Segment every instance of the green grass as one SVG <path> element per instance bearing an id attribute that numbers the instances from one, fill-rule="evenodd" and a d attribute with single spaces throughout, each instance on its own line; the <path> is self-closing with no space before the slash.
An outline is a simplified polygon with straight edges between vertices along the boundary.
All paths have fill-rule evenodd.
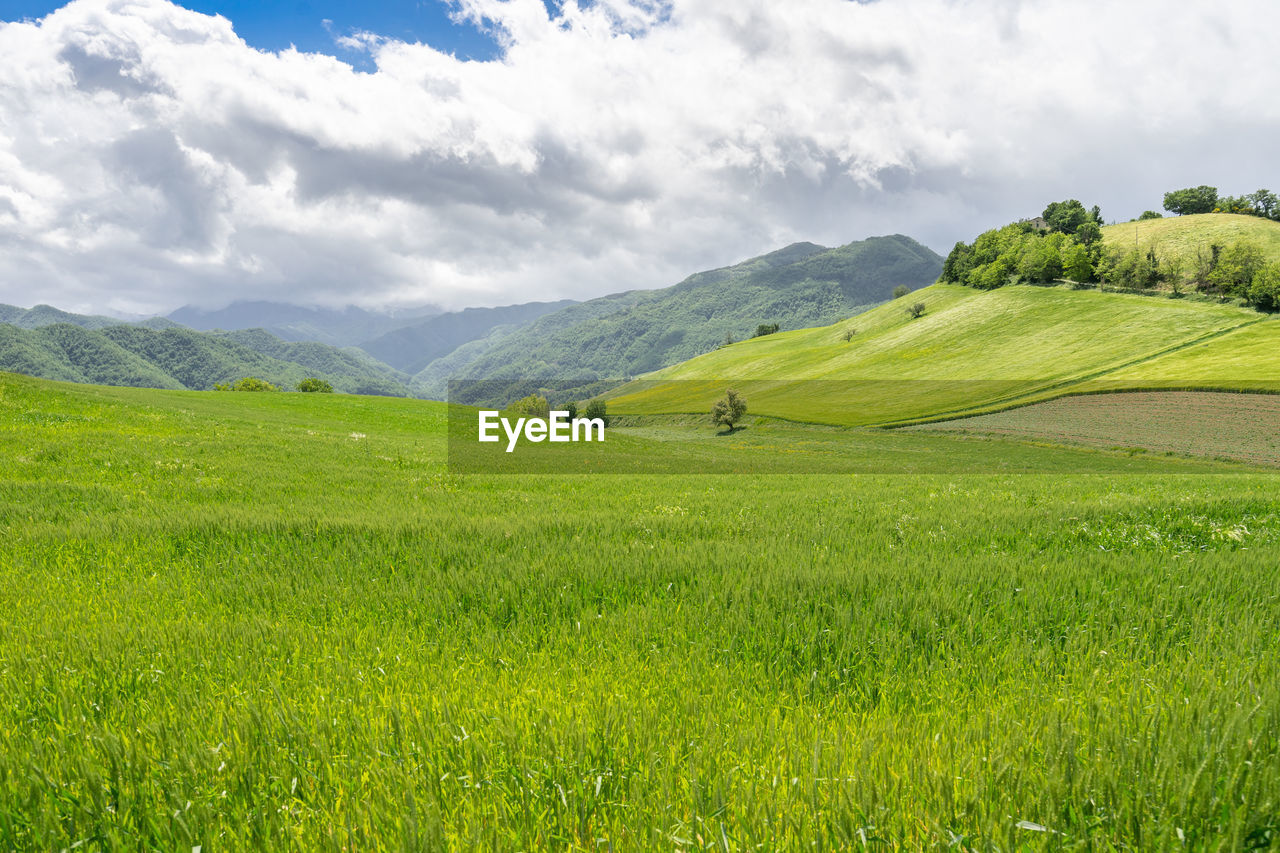
<path id="1" fill-rule="evenodd" d="M 1146 364 L 1177 351 L 1256 323 L 1258 340 L 1280 342 L 1280 323 L 1237 306 L 1060 288 L 1013 286 L 987 292 L 940 283 L 834 326 L 785 333 L 739 343 L 653 374 L 618 390 L 612 405 L 617 412 L 641 414 L 705 412 L 730 383 L 746 394 L 751 413 L 829 424 L 884 424 L 994 407 L 1011 402 L 1082 389 L 1089 382 L 1119 374 L 1139 385 Z M 1275 360 L 1261 343 L 1256 349 L 1224 350 L 1224 368 L 1234 377 L 1273 376 Z M 927 314 L 910 320 L 903 306 L 918 301 L 926 303 Z M 858 332 L 848 342 L 842 338 L 850 328 Z M 836 383 L 851 383 L 843 394 Z"/>
<path id="2" fill-rule="evenodd" d="M 1102 228 L 1106 245 L 1122 248 L 1154 248 L 1161 258 L 1178 257 L 1189 263 L 1199 250 L 1208 253 L 1210 245 L 1226 246 L 1241 239 L 1256 243 L 1272 261 L 1280 260 L 1280 223 L 1258 217 L 1233 214 L 1200 214 L 1115 224 Z"/>
<path id="3" fill-rule="evenodd" d="M 0 375 L 0 849 L 103 849 L 831 849 L 1081 849 L 1277 849 L 1280 818 L 1280 507 L 1274 477 L 1246 471 L 1189 476 L 1182 459 L 1148 460 L 1143 473 L 1115 473 L 1109 456 L 1071 450 L 1075 474 L 458 476 L 445 468 L 445 406 L 428 402 L 321 395 L 218 394 L 68 386 Z M 681 445 L 671 426 L 634 426 L 633 439 Z M 804 433 L 781 426 L 756 452 L 770 458 Z M 995 461 L 1018 451 L 999 441 L 968 442 Z M 683 439 L 695 453 L 714 441 L 703 427 Z M 860 431 L 810 430 L 815 443 Z M 731 438 L 747 454 L 754 425 Z"/>

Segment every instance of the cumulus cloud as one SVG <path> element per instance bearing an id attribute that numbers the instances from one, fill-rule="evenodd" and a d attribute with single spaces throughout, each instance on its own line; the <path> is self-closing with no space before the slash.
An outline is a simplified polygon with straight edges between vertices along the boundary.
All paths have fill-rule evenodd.
<path id="1" fill-rule="evenodd" d="M 493 304 L 661 286 L 697 269 L 730 262 L 801 238 L 834 245 L 874 234 L 905 232 L 943 252 L 955 241 L 1069 195 L 1102 205 L 1105 216 L 1129 218 L 1177 186 L 1210 182 L 1234 193 L 1277 184 L 1270 142 L 1280 129 L 1280 66 L 1268 59 L 1280 11 L 1270 0 L 1188 3 L 1032 0 L 792 0 L 603 0 L 547 6 L 540 0 L 453 0 L 455 20 L 493 33 L 503 51 L 493 62 L 462 61 L 427 44 L 408 44 L 366 32 L 343 40 L 368 51 L 376 71 L 363 73 L 328 55 L 256 51 L 238 38 L 231 23 L 158 0 L 76 0 L 42 20 L 0 25 L 0 301 L 94 310 L 165 310 L 190 301 L 213 305 L 244 297 L 324 304 Z"/>

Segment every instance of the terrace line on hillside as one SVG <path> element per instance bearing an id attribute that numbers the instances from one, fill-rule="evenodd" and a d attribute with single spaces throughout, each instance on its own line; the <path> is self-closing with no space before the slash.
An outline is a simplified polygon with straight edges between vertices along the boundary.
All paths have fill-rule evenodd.
<path id="1" fill-rule="evenodd" d="M 527 441 L 537 443 L 547 440 L 551 442 L 567 442 L 592 441 L 592 429 L 596 431 L 596 441 L 604 441 L 604 421 L 600 418 L 575 418 L 570 423 L 570 413 L 566 411 L 551 411 L 548 418 L 517 418 L 513 429 L 510 419 L 499 416 L 501 412 L 494 410 L 479 410 L 478 415 L 478 442 L 497 442 L 501 440 L 500 436 L 494 433 L 500 425 L 508 440 L 506 452 L 512 453 L 522 434 Z"/>

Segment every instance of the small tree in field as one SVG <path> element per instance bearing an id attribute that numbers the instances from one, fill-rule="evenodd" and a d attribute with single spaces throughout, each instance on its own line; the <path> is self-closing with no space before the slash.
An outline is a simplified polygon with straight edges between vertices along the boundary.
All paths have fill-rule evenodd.
<path id="1" fill-rule="evenodd" d="M 904 284 L 900 284 L 893 289 L 893 299 L 899 299 L 910 293 L 910 288 Z"/>
<path id="2" fill-rule="evenodd" d="M 610 419 L 607 413 L 607 405 L 605 400 L 597 398 L 588 402 L 583 411 L 582 416 L 587 419 L 600 419 L 607 428 L 609 425 Z"/>
<path id="3" fill-rule="evenodd" d="M 747 408 L 746 401 L 734 389 L 728 389 L 724 398 L 716 402 L 712 410 L 712 418 L 715 425 L 724 425 L 731 433 L 734 429 L 736 424 L 746 414 Z"/>
<path id="4" fill-rule="evenodd" d="M 842 334 L 842 338 L 845 342 L 849 342 L 856 334 L 858 330 L 850 328 L 852 329 L 846 329 Z"/>
<path id="5" fill-rule="evenodd" d="M 926 312 L 926 305 L 922 302 L 917 302 L 905 309 L 910 318 L 915 319 L 920 317 Z"/>

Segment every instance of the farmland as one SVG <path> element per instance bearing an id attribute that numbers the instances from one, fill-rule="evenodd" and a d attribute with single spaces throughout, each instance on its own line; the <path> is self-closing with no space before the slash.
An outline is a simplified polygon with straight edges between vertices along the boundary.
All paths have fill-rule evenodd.
<path id="1" fill-rule="evenodd" d="M 1245 394 L 1168 391 L 1097 394 L 1067 397 L 996 413 L 948 421 L 907 429 L 1009 436 L 1107 448 L 1129 448 L 1213 458 L 1226 458 L 1280 467 L 1280 396 L 1269 394 Z"/>
<path id="2" fill-rule="evenodd" d="M 981 849 L 1278 848 L 1280 800 L 1280 512 L 1275 475 L 1246 466 L 948 436 L 757 424 L 721 442 L 707 426 L 635 425 L 619 432 L 618 452 L 756 456 L 755 473 L 734 475 L 460 476 L 445 467 L 445 405 L 418 401 L 298 394 L 226 394 L 71 386 L 0 375 L 0 847 L 7 849 L 605 849 L 954 848 Z M 804 436 L 821 452 L 837 436 L 849 455 L 975 453 L 968 470 L 919 474 L 768 474 L 784 445 L 805 449 Z M 1009 474 L 1008 459 L 1035 451 L 1042 473 Z"/>

